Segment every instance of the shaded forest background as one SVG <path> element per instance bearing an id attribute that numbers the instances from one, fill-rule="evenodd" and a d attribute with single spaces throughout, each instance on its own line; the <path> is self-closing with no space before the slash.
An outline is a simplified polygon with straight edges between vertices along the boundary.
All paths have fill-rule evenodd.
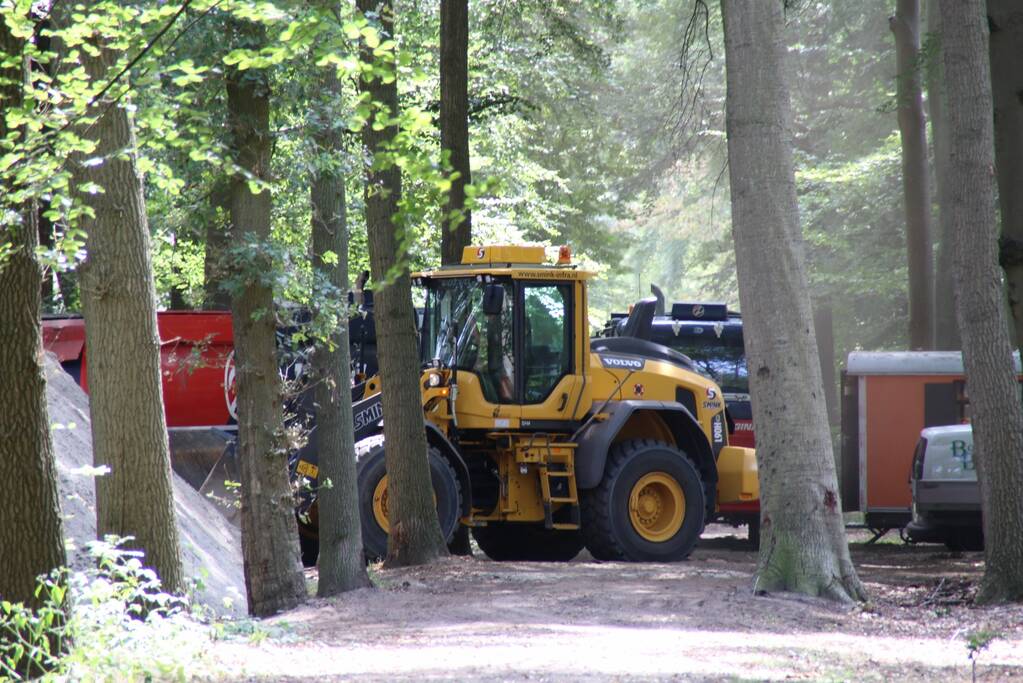
<path id="1" fill-rule="evenodd" d="M 485 0 L 471 3 L 469 34 L 469 97 L 472 176 L 478 192 L 473 218 L 473 243 L 568 243 L 584 266 L 600 271 L 590 300 L 593 327 L 659 285 L 670 299 L 738 301 L 731 241 L 724 124 L 724 66 L 721 24 L 716 5 L 665 2 L 529 1 Z M 798 3 L 787 13 L 798 187 L 813 298 L 833 308 L 837 359 L 853 348 L 906 348 L 907 282 L 895 89 L 894 39 L 887 26 L 891 3 L 872 0 L 862 3 Z M 150 224 L 154 235 L 156 286 L 161 308 L 216 307 L 216 291 L 207 287 L 207 246 L 227 220 L 217 159 L 223 155 L 224 89 L 217 64 L 227 51 L 217 13 L 201 16 L 133 81 Z M 309 205 L 306 194 L 309 170 L 323 161 L 308 131 L 324 123 L 344 130 L 357 104 L 355 82 L 345 83 L 352 96 L 337 103 L 338 120 L 321 123 L 303 60 L 282 61 L 272 66 L 273 194 L 273 249 L 293 276 L 278 279 L 276 296 L 301 303 L 308 294 Z M 432 2 L 398 2 L 396 31 L 403 54 L 398 79 L 402 106 L 436 116 L 439 107 L 438 6 Z M 408 251 L 414 268 L 438 264 L 440 214 L 434 184 L 407 182 L 414 237 Z M 348 156 L 331 162 L 347 167 L 352 278 L 367 267 L 359 136 L 346 135 Z M 436 120 L 422 122 L 417 143 L 439 155 Z M 77 296 L 54 286 L 50 309 L 76 310 Z"/>

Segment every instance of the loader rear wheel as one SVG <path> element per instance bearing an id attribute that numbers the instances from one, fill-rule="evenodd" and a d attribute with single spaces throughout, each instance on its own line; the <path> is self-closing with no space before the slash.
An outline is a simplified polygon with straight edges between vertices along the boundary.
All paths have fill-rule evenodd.
<path id="1" fill-rule="evenodd" d="M 491 559 L 497 561 L 520 561 L 567 562 L 574 558 L 583 548 L 583 538 L 578 530 L 549 530 L 538 524 L 526 523 L 502 523 L 498 522 L 484 527 L 474 527 L 471 532 L 480 549 Z"/>
<path id="2" fill-rule="evenodd" d="M 386 557 L 389 523 L 388 519 L 387 482 L 383 435 L 377 435 L 362 440 L 356 444 L 357 468 L 357 483 L 364 550 L 368 560 Z M 461 506 L 461 494 L 460 485 L 454 470 L 437 448 L 431 446 L 428 450 L 428 459 L 439 523 L 446 542 L 451 542 L 459 525 Z"/>
<path id="3" fill-rule="evenodd" d="M 596 488 L 581 492 L 582 532 L 586 547 L 596 559 L 653 562 L 670 562 L 683 560 L 691 553 L 704 527 L 705 500 L 701 478 L 694 464 L 672 445 L 652 440 L 634 440 L 615 444 L 608 455 L 603 479 Z"/>

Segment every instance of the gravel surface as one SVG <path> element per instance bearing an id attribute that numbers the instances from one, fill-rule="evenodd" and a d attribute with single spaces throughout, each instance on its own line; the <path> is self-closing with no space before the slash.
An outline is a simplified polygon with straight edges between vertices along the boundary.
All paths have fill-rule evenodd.
<path id="1" fill-rule="evenodd" d="M 753 596 L 751 586 L 756 554 L 727 527 L 711 526 L 689 561 L 675 564 L 636 564 L 595 562 L 585 552 L 571 563 L 495 563 L 483 557 L 451 558 L 425 567 L 371 570 L 376 586 L 328 600 L 317 600 L 277 618 L 251 623 L 246 635 L 216 643 L 210 651 L 220 678 L 233 680 L 486 681 L 796 680 L 831 681 L 970 681 L 971 667 L 966 644 L 969 633 L 986 629 L 1000 634 L 978 658 L 978 681 L 1023 680 L 1023 606 L 976 608 L 969 604 L 983 569 L 982 553 L 950 554 L 939 546 L 906 546 L 891 539 L 867 546 L 865 533 L 850 533 L 853 557 L 872 599 L 868 605 L 849 607 L 793 595 Z"/>

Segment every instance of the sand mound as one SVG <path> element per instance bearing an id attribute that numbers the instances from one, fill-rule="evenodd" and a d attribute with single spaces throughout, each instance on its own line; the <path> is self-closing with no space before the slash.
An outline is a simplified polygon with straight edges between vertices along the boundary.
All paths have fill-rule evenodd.
<path id="1" fill-rule="evenodd" d="M 69 564 L 79 569 L 88 564 L 89 558 L 85 544 L 96 537 L 95 494 L 92 473 L 79 471 L 93 467 L 88 397 L 52 356 L 46 362 L 48 407 L 58 472 L 58 483 L 64 520 L 64 534 L 69 546 Z M 245 616 L 246 608 L 240 534 L 238 529 L 225 520 L 216 507 L 175 474 L 173 488 L 184 572 L 186 576 L 200 579 L 203 587 L 198 593 L 198 599 L 223 615 Z"/>

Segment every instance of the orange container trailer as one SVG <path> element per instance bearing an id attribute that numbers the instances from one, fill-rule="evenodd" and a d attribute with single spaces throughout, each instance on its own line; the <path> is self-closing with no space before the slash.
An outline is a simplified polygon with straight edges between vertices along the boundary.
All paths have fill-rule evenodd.
<path id="1" fill-rule="evenodd" d="M 841 490 L 844 510 L 864 512 L 866 526 L 875 529 L 901 528 L 910 521 L 912 504 L 909 477 L 914 449 L 923 428 L 969 422 L 970 413 L 961 354 L 957 352 L 852 352 L 849 356 L 842 378 Z M 1017 354 L 1016 367 L 1020 373 L 1019 358 Z"/>

